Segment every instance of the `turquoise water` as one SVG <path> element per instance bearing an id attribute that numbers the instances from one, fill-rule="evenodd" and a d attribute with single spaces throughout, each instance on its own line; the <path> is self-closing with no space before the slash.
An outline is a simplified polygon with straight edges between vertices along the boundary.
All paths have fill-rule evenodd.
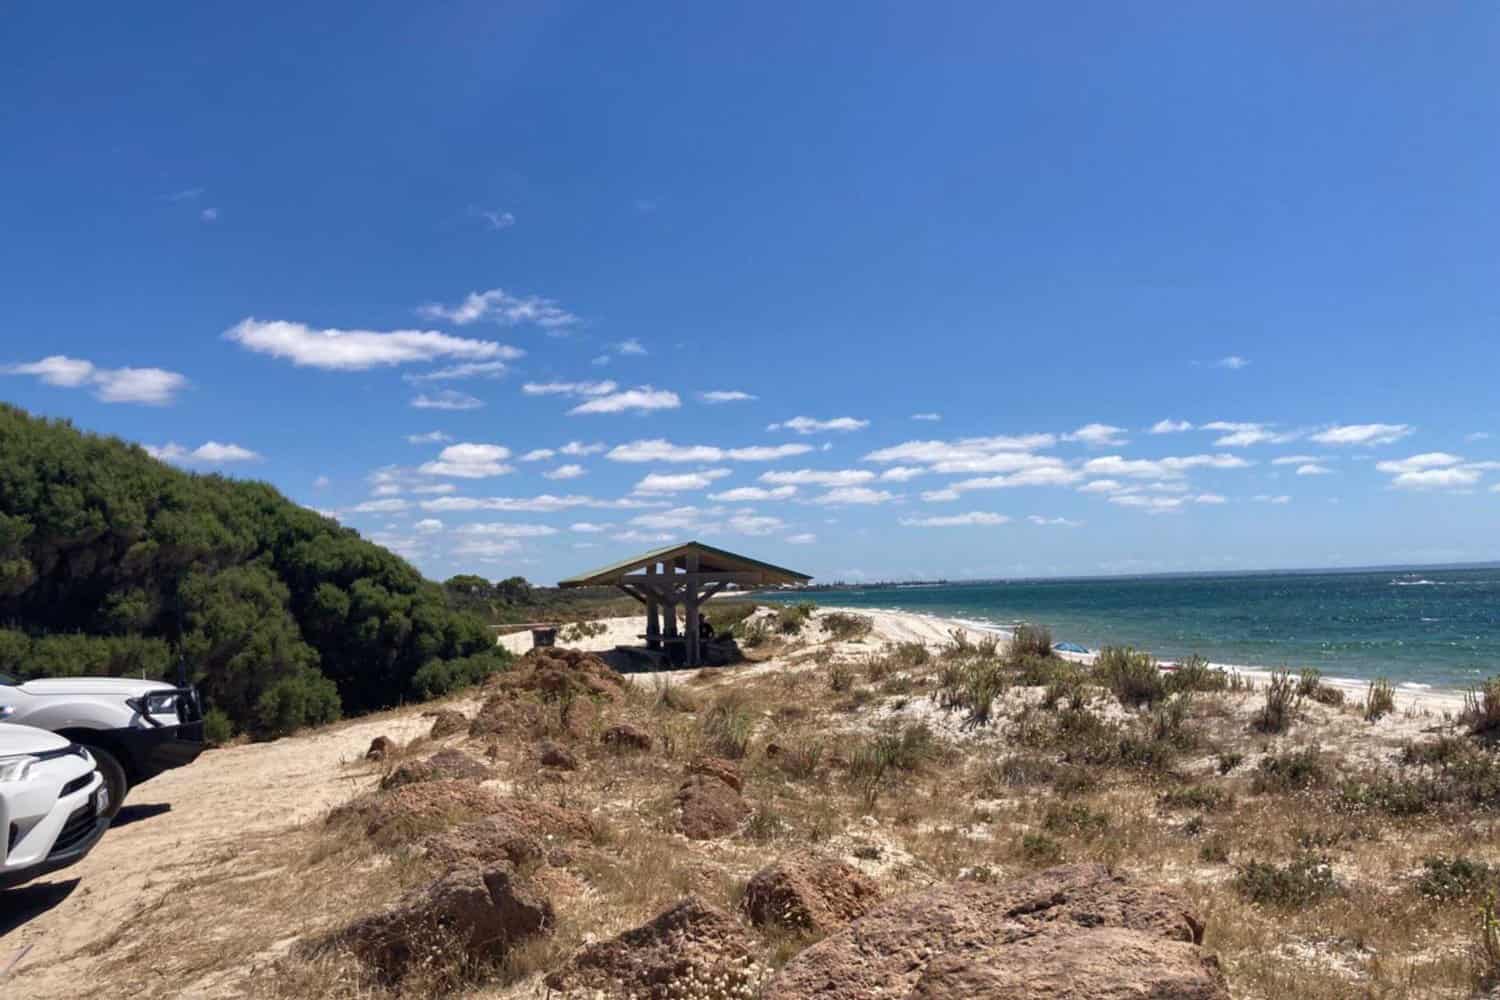
<path id="1" fill-rule="evenodd" d="M 1056 641 L 1078 643 L 1093 649 L 1106 645 L 1130 645 L 1168 659 L 1198 653 L 1217 663 L 1260 668 L 1315 667 L 1328 676 L 1364 679 L 1383 676 L 1406 686 L 1459 690 L 1500 671 L 1500 568 L 1483 569 L 1343 572 L 999 582 L 860 589 L 810 594 L 820 605 L 911 611 L 1002 627 L 1022 620 L 1049 626 Z"/>

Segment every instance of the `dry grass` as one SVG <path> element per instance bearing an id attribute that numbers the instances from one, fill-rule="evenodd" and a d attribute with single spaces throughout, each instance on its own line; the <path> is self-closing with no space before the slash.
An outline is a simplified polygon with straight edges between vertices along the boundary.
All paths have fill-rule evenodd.
<path id="1" fill-rule="evenodd" d="M 957 640 L 942 648 L 890 645 L 851 664 L 817 651 L 753 671 L 718 670 L 671 683 L 641 679 L 629 699 L 603 713 L 651 733 L 655 749 L 640 754 L 609 754 L 592 739 L 574 740 L 579 772 L 545 784 L 536 774 L 533 736 L 496 742 L 496 788 L 590 813 L 608 833 L 596 843 L 570 844 L 567 862 L 544 870 L 558 916 L 556 934 L 513 953 L 503 969 L 434 968 L 430 978 L 407 984 L 408 995 L 449 982 L 485 998 L 539 996 L 538 980 L 587 938 L 597 940 L 643 922 L 687 892 L 731 909 L 750 874 L 789 849 L 814 846 L 860 866 L 891 895 L 955 877 L 1007 879 L 1062 861 L 1099 861 L 1182 889 L 1207 925 L 1206 948 L 1220 957 L 1236 998 L 1464 997 L 1500 972 L 1500 927 L 1482 917 L 1489 893 L 1500 886 L 1500 762 L 1476 737 L 1500 711 L 1500 689 L 1479 694 L 1464 728 L 1434 725 L 1404 748 L 1363 721 L 1364 707 L 1329 705 L 1317 677 L 1283 675 L 1257 694 L 1189 662 L 1166 676 L 1143 654 L 1121 651 L 1092 671 L 1058 661 L 1030 639 L 1019 648 Z M 167 984 L 253 983 L 248 992 L 265 997 L 381 997 L 390 993 L 337 951 L 306 956 L 293 945 L 376 908 L 433 874 L 422 860 L 311 824 L 273 837 L 241 838 L 180 876 L 184 886 L 97 947 L 97 989 L 148 996 L 168 996 Z M 674 794 L 689 761 L 704 754 L 738 760 L 752 812 L 739 833 L 718 842 L 687 842 L 674 832 Z M 436 748 L 427 740 L 350 771 L 367 784 L 398 761 Z M 767 933 L 759 961 L 773 969 L 809 942 Z"/>

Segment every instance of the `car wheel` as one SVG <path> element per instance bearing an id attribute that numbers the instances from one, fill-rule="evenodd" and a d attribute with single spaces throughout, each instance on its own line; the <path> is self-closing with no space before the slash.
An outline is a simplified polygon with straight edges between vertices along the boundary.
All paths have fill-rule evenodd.
<path id="1" fill-rule="evenodd" d="M 124 769 L 118 760 L 110 751 L 94 746 L 86 746 L 95 760 L 97 768 L 109 793 L 109 804 L 103 815 L 112 819 L 119 812 L 128 789 L 128 782 Z"/>

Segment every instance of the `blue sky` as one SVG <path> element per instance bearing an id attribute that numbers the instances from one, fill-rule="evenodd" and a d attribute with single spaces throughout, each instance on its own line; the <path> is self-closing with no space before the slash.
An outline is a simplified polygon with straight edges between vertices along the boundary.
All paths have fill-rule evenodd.
<path id="1" fill-rule="evenodd" d="M 548 581 L 665 540 L 697 536 L 830 578 L 1082 574 L 1500 558 L 1500 273 L 1500 75 L 1494 5 L 1322 4 L 833 5 L 364 3 L 340 5 L 6 5 L 0 37 L 0 398 L 139 442 L 187 468 L 261 478 L 403 553 L 436 578 L 463 571 Z"/>

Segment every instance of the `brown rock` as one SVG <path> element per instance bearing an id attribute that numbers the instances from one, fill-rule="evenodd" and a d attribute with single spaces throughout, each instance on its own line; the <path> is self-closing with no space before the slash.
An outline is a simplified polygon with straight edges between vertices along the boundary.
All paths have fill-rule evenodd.
<path id="1" fill-rule="evenodd" d="M 588 996 L 590 991 L 601 991 L 606 997 L 659 1000 L 686 994 L 685 987 L 696 982 L 705 984 L 721 976 L 732 986 L 749 978 L 752 942 L 748 934 L 732 916 L 694 897 L 687 897 L 643 926 L 581 949 L 563 967 L 546 977 L 546 986 L 570 996 Z"/>
<path id="2" fill-rule="evenodd" d="M 553 767 L 563 770 L 572 771 L 577 769 L 578 765 L 576 758 L 567 750 L 559 745 L 548 742 L 542 744 L 539 748 L 539 760 L 541 765 L 545 767 Z"/>
<path id="3" fill-rule="evenodd" d="M 420 851 L 446 868 L 469 867 L 489 868 L 502 862 L 520 866 L 542 859 L 545 852 L 543 842 L 534 828 L 504 814 L 485 817 L 430 835 L 421 842 Z"/>
<path id="4" fill-rule="evenodd" d="M 329 824 L 351 823 L 377 843 L 392 846 L 414 840 L 427 833 L 447 828 L 470 819 L 499 812 L 505 808 L 504 801 L 489 790 L 466 780 L 437 779 L 364 794 L 332 810 L 328 818 Z"/>
<path id="5" fill-rule="evenodd" d="M 336 935 L 334 941 L 345 945 L 389 981 L 400 981 L 414 961 L 428 962 L 434 953 L 450 954 L 468 963 L 497 961 L 523 939 L 551 932 L 554 922 L 552 904 L 510 866 L 500 865 L 486 869 L 466 868 L 449 872 L 429 886 L 409 893 L 391 909 L 360 920 Z"/>
<path id="6" fill-rule="evenodd" d="M 836 859 L 811 852 L 797 852 L 756 873 L 747 885 L 742 904 L 745 913 L 756 926 L 778 926 L 825 934 L 862 916 L 878 902 L 880 894 L 877 884 L 858 870 Z"/>
<path id="7" fill-rule="evenodd" d="M 1134 885 L 1098 865 L 1073 865 L 1050 869 L 1004 885 L 959 881 L 886 902 L 793 958 L 767 986 L 765 1000 L 855 1000 L 878 995 L 927 1000 L 958 996 L 973 1000 L 1013 1000 L 1043 996 L 1067 999 L 1149 997 L 1155 1000 L 1228 1000 L 1229 992 L 1215 959 L 1201 955 L 1195 943 L 1202 927 L 1188 915 L 1184 899 L 1175 891 Z"/>
<path id="8" fill-rule="evenodd" d="M 552 837 L 581 840 L 591 840 L 598 834 L 598 827 L 588 814 L 572 809 L 533 799 L 508 798 L 499 800 L 492 814 L 507 818 L 523 826 L 543 838 Z"/>
<path id="9" fill-rule="evenodd" d="M 439 739 L 465 732 L 469 729 L 469 719 L 462 713 L 452 709 L 440 709 L 433 713 L 434 720 L 430 733 L 431 738 Z"/>
<path id="10" fill-rule="evenodd" d="M 493 676 L 486 684 L 493 689 L 536 692 L 545 699 L 565 701 L 579 697 L 591 697 L 607 701 L 616 701 L 622 696 L 626 681 L 597 655 L 578 650 L 553 647 L 533 649 L 523 656 L 510 670 Z"/>
<path id="11" fill-rule="evenodd" d="M 651 749 L 653 741 L 649 734 L 635 726 L 627 723 L 621 723 L 607 728 L 601 737 L 601 742 L 618 750 L 637 750 L 646 751 Z"/>
<path id="12" fill-rule="evenodd" d="M 690 776 L 680 787 L 676 797 L 679 830 L 691 839 L 702 840 L 713 839 L 734 833 L 750 811 L 739 793 L 717 778 L 696 774 Z"/>
<path id="13" fill-rule="evenodd" d="M 383 735 L 379 735 L 373 739 L 365 755 L 366 760 L 383 760 L 396 749 L 396 744 L 389 738 Z"/>
<path id="14" fill-rule="evenodd" d="M 481 781 L 493 776 L 491 770 L 479 761 L 456 749 L 446 749 L 422 760 L 403 763 L 382 779 L 381 789 L 391 789 L 405 785 L 442 779 L 457 780 Z"/>
<path id="15" fill-rule="evenodd" d="M 716 778 L 730 787 L 736 792 L 742 792 L 742 777 L 738 765 L 732 761 L 719 758 L 701 757 L 694 760 L 689 766 L 688 771 L 689 775 L 698 774 Z"/>

